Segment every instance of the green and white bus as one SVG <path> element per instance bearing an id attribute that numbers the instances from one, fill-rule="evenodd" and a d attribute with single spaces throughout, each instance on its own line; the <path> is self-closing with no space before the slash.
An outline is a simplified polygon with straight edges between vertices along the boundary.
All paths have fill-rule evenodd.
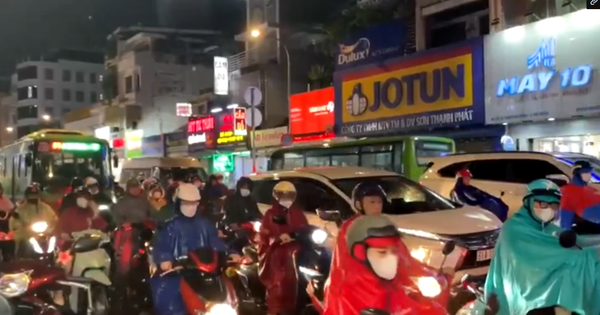
<path id="1" fill-rule="evenodd" d="M 455 144 L 452 139 L 439 137 L 415 136 L 394 136 L 392 137 L 332 140 L 323 140 L 317 143 L 303 144 L 298 144 L 282 148 L 272 153 L 269 170 L 291 169 L 299 167 L 332 166 L 362 166 L 388 170 L 403 174 L 411 179 L 416 180 L 421 176 L 430 158 L 455 153 Z"/>
<path id="2" fill-rule="evenodd" d="M 73 179 L 77 177 L 82 178 L 93 176 L 105 187 L 112 187 L 112 179 L 111 162 L 116 163 L 116 159 L 111 159 L 111 151 L 107 141 L 75 131 L 68 130 L 44 129 L 25 136 L 19 139 L 13 144 L 0 148 L 0 181 L 3 186 L 5 194 L 15 200 L 20 200 L 26 187 L 33 183 L 38 183 L 43 191 L 42 196 L 45 202 L 55 208 Z"/>

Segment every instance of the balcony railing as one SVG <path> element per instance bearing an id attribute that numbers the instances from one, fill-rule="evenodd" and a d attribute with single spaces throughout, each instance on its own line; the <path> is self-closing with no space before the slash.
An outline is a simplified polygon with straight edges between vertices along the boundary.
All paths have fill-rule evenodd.
<path id="1" fill-rule="evenodd" d="M 229 65 L 229 72 L 233 72 L 244 68 L 250 66 L 258 64 L 277 57 L 277 46 L 275 45 L 276 41 L 271 41 L 263 43 L 259 46 L 237 54 L 228 57 Z"/>

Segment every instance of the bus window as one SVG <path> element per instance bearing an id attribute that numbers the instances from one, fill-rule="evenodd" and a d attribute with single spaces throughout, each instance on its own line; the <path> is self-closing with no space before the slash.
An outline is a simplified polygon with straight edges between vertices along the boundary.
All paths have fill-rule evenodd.
<path id="1" fill-rule="evenodd" d="M 334 166 L 359 166 L 359 156 L 357 155 L 339 155 L 335 156 L 331 156 L 331 165 Z"/>
<path id="2" fill-rule="evenodd" d="M 110 173 L 106 167 L 108 163 L 103 163 L 103 158 L 99 155 L 92 155 L 84 153 L 78 153 L 49 152 L 47 153 L 40 153 L 36 155 L 35 160 L 36 171 L 32 180 L 39 182 L 44 186 L 68 187 L 74 177 L 78 177 L 83 179 L 89 176 L 93 176 L 101 181 Z M 102 185 L 105 183 L 101 182 Z"/>
<path id="3" fill-rule="evenodd" d="M 426 166 L 430 159 L 434 157 L 438 157 L 446 155 L 452 153 L 452 144 L 450 143 L 432 141 L 416 140 L 415 143 L 415 147 L 417 162 L 419 166 Z"/>
<path id="4" fill-rule="evenodd" d="M 394 162 L 393 160 L 394 170 L 396 172 L 402 174 L 404 173 L 403 154 L 404 150 L 403 146 L 403 142 L 399 142 L 394 144 L 394 152 L 393 156 Z"/>
<path id="5" fill-rule="evenodd" d="M 369 167 L 379 169 L 390 170 L 391 172 L 393 166 L 392 161 L 392 152 L 383 152 L 379 153 L 361 153 L 361 165 L 365 167 Z"/>
<path id="6" fill-rule="evenodd" d="M 17 177 L 21 178 L 21 164 L 22 162 L 21 155 L 17 155 L 19 156 L 15 156 L 15 161 L 17 172 Z"/>
<path id="7" fill-rule="evenodd" d="M 329 166 L 331 165 L 330 156 L 322 156 L 318 157 L 307 157 L 306 160 L 306 165 L 307 167 L 311 167 L 318 166 L 316 167 L 323 166 Z"/>

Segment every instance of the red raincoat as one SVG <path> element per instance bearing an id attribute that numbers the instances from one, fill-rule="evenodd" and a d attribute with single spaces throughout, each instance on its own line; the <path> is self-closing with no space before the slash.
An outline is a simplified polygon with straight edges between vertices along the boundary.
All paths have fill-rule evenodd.
<path id="1" fill-rule="evenodd" d="M 65 233 L 69 234 L 73 232 L 79 232 L 90 228 L 95 229 L 103 230 L 107 227 L 107 223 L 102 217 L 94 215 L 94 211 L 89 208 L 84 209 L 74 206 L 75 207 L 70 207 L 64 210 L 60 216 L 58 222 L 58 231 L 61 233 Z"/>
<path id="2" fill-rule="evenodd" d="M 260 248 L 259 275 L 261 282 L 265 285 L 267 293 L 266 300 L 269 314 L 285 313 L 294 311 L 296 302 L 296 295 L 297 281 L 295 269 L 292 259 L 294 252 L 298 250 L 299 246 L 298 242 L 291 242 L 284 244 L 279 244 L 279 237 L 285 233 L 289 234 L 304 231 L 308 226 L 308 222 L 303 212 L 299 209 L 293 206 L 287 211 L 276 202 L 265 214 L 261 222 L 260 235 Z M 280 215 L 286 217 L 288 224 L 281 225 L 273 223 L 273 216 Z"/>
<path id="3" fill-rule="evenodd" d="M 324 315 L 354 315 L 367 308 L 374 308 L 384 310 L 393 315 L 447 315 L 445 308 L 436 303 L 426 299 L 419 301 L 407 296 L 403 284 L 403 275 L 399 272 L 395 279 L 389 281 L 379 278 L 367 265 L 351 256 L 348 251 L 336 251 L 342 255 L 337 259 L 338 265 L 332 265 L 331 273 L 344 276 L 338 281 L 331 280 L 336 291 L 334 292 L 330 286 L 327 296 L 327 301 L 324 311 Z M 398 241 L 399 246 L 403 247 L 402 242 Z M 399 256 L 403 257 L 400 252 Z"/>
<path id="4" fill-rule="evenodd" d="M 584 217 L 583 212 L 590 208 L 600 205 L 600 193 L 594 188 L 587 186 L 581 186 L 572 184 L 568 184 L 561 188 L 562 195 L 560 209 L 574 212 L 578 217 Z"/>

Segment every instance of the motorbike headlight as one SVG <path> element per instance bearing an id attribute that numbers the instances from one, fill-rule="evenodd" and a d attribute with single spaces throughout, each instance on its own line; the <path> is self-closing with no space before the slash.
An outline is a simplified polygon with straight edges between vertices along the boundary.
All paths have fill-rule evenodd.
<path id="1" fill-rule="evenodd" d="M 98 208 L 99 211 L 106 211 L 110 210 L 110 207 L 107 205 L 99 205 Z"/>
<path id="2" fill-rule="evenodd" d="M 256 221 L 252 223 L 253 225 L 253 229 L 255 232 L 259 232 L 260 231 L 261 223 L 262 222 Z"/>
<path id="3" fill-rule="evenodd" d="M 237 315 L 236 311 L 231 305 L 227 304 L 216 304 L 209 308 L 209 309 L 206 315 Z"/>
<path id="4" fill-rule="evenodd" d="M 420 248 L 418 248 L 411 250 L 411 256 L 416 259 L 420 261 L 420 262 L 427 263 L 428 260 L 431 255 L 431 251 L 429 249 L 418 247 Z"/>
<path id="5" fill-rule="evenodd" d="M 324 243 L 327 240 L 328 234 L 324 231 L 320 229 L 317 229 L 312 232 L 311 237 L 312 240 L 315 244 L 320 245 Z"/>
<path id="6" fill-rule="evenodd" d="M 29 284 L 31 280 L 28 273 L 20 273 L 16 274 L 6 274 L 0 278 L 0 294 L 10 298 L 11 297 L 15 297 L 20 295 L 27 291 Z"/>
<path id="7" fill-rule="evenodd" d="M 48 247 L 46 252 L 48 253 L 52 253 L 54 250 L 56 246 L 56 237 L 54 236 L 52 236 L 49 241 L 48 243 Z"/>
<path id="8" fill-rule="evenodd" d="M 41 247 L 35 238 L 31 237 L 29 240 L 29 242 L 31 245 L 34 251 L 39 254 L 44 254 L 45 252 Z"/>
<path id="9" fill-rule="evenodd" d="M 42 233 L 46 231 L 48 227 L 48 224 L 45 222 L 36 222 L 32 224 L 31 228 L 33 232 L 38 233 Z"/>
<path id="10" fill-rule="evenodd" d="M 413 279 L 417 285 L 422 295 L 426 297 L 432 298 L 438 296 L 441 292 L 441 287 L 437 279 L 433 277 L 418 277 Z"/>

